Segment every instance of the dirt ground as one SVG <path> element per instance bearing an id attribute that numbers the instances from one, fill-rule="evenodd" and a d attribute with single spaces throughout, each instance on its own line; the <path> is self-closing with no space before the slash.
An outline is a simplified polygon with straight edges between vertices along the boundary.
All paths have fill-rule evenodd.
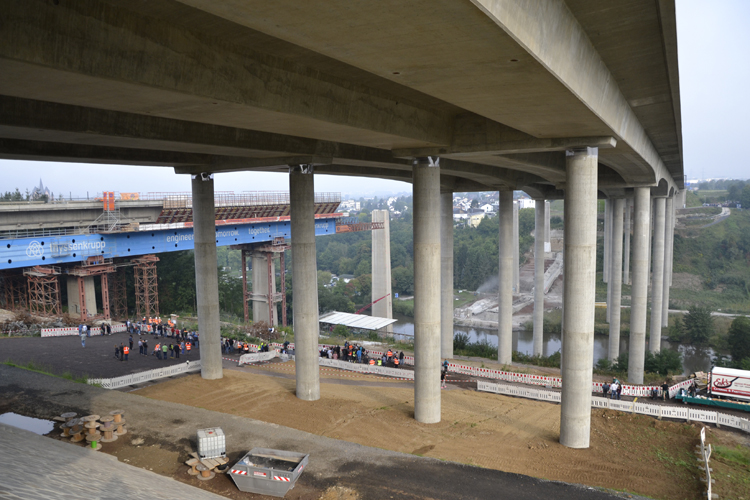
<path id="1" fill-rule="evenodd" d="M 294 396 L 293 362 L 236 370 L 225 370 L 223 379 L 214 381 L 205 380 L 196 375 L 168 381 L 138 390 L 135 394 L 278 424 L 320 435 L 364 445 L 549 479 L 632 492 L 660 499 L 699 499 L 703 490 L 693 450 L 698 441 L 700 425 L 655 420 L 649 417 L 605 410 L 592 411 L 591 446 L 588 450 L 567 449 L 559 444 L 560 406 L 552 404 L 477 392 L 453 386 L 442 392 L 442 423 L 431 425 L 420 424 L 413 419 L 413 386 L 407 382 L 361 386 L 354 380 L 342 384 L 342 374 L 322 373 L 320 401 L 305 403 Z M 730 446 L 747 446 L 747 438 L 736 433 L 713 429 L 708 433 Z M 743 490 L 721 498 L 750 498 L 750 485 Z M 734 468 L 730 473 L 741 476 L 747 472 Z"/>

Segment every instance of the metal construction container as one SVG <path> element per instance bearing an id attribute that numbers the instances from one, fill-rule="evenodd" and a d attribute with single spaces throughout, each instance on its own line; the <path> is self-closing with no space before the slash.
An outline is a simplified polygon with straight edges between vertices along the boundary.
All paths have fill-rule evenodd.
<path id="1" fill-rule="evenodd" d="M 283 497 L 295 484 L 309 460 L 308 454 L 272 449 L 254 448 L 240 459 L 229 471 L 229 475 L 241 491 L 269 495 L 279 497 Z"/>
<path id="2" fill-rule="evenodd" d="M 226 443 L 225 436 L 221 428 L 209 428 L 205 429 L 201 429 L 197 431 L 198 437 L 198 454 L 201 459 L 209 458 L 224 457 L 226 456 Z"/>

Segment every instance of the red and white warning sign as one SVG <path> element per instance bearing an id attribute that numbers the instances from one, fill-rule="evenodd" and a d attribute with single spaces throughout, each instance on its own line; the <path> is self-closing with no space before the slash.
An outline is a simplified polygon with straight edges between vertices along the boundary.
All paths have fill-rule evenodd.
<path id="1" fill-rule="evenodd" d="M 241 475 L 247 475 L 247 471 L 237 469 L 233 469 L 232 468 L 231 473 Z"/>
<path id="2" fill-rule="evenodd" d="M 254 471 L 253 475 L 256 476 L 263 477 L 267 477 L 267 473 L 258 471 Z"/>
<path id="3" fill-rule="evenodd" d="M 286 482 L 290 482 L 290 478 L 282 476 L 275 476 L 274 474 L 273 478 L 274 480 Z"/>

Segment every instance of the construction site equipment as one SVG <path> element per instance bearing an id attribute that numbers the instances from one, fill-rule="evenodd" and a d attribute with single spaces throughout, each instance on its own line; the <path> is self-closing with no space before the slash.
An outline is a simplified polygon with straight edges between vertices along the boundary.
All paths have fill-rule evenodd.
<path id="1" fill-rule="evenodd" d="M 5 299 L 4 308 L 12 311 L 17 310 L 26 310 L 28 307 L 27 299 L 28 295 L 27 288 L 28 281 L 23 274 L 14 274 L 7 272 L 2 275 L 3 294 Z"/>
<path id="2" fill-rule="evenodd" d="M 221 428 L 208 428 L 206 429 L 201 429 L 197 431 L 198 441 L 198 450 L 199 458 L 203 459 L 207 458 L 226 457 L 226 445 L 225 436 Z"/>
<path id="3" fill-rule="evenodd" d="M 253 448 L 232 467 L 229 472 L 232 479 L 241 491 L 268 495 L 282 498 L 295 484 L 309 460 L 308 454 L 280 450 L 261 448 Z"/>
<path id="4" fill-rule="evenodd" d="M 115 410 L 109 413 L 113 418 L 114 424 L 116 427 L 115 434 L 119 436 L 127 434 L 127 429 L 125 425 L 126 422 L 124 418 L 124 410 Z"/>
<path id="5" fill-rule="evenodd" d="M 111 258 L 106 258 L 99 256 L 94 256 L 86 259 L 81 265 L 68 270 L 68 274 L 76 277 L 79 296 L 78 301 L 80 308 L 80 317 L 81 321 L 98 318 L 111 319 L 110 308 L 110 302 L 108 274 L 116 272 L 116 268 Z M 100 315 L 89 314 L 89 309 L 93 310 L 95 308 L 87 308 L 86 304 L 85 281 L 86 277 L 100 276 L 101 282 L 102 307 L 103 311 Z"/>
<path id="6" fill-rule="evenodd" d="M 276 304 L 281 302 L 282 326 L 287 326 L 286 302 L 285 257 L 285 251 L 291 248 L 282 237 L 275 237 L 271 244 L 253 244 L 233 245 L 229 248 L 241 250 L 244 319 L 245 323 L 249 323 L 249 305 L 251 301 L 263 302 L 267 303 L 269 323 L 272 326 L 278 326 L 278 317 L 275 313 Z M 257 283 L 253 284 L 255 290 L 248 290 L 247 281 L 247 257 L 253 254 L 259 254 L 265 257 L 267 268 L 266 276 L 267 280 L 267 293 L 261 293 L 257 292 Z M 274 259 L 278 256 L 280 263 L 280 292 L 274 292 L 275 284 Z M 254 318 L 256 322 L 259 318 Z"/>
<path id="7" fill-rule="evenodd" d="M 110 300 L 110 308 L 112 317 L 118 319 L 126 318 L 128 316 L 127 303 L 126 274 L 121 271 L 114 274 L 111 281 Z"/>

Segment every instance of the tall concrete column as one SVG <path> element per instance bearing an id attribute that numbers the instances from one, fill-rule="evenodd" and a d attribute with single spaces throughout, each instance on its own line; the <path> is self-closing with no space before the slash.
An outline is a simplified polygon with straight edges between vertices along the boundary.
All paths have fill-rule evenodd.
<path id="1" fill-rule="evenodd" d="M 454 269 L 453 234 L 453 192 L 441 193 L 441 320 L 441 358 L 453 359 L 453 332 L 454 292 L 453 277 Z"/>
<path id="2" fill-rule="evenodd" d="M 513 266 L 514 271 L 513 280 L 513 289 L 516 294 L 520 294 L 520 266 L 519 243 L 519 203 L 514 200 L 513 205 Z"/>
<path id="3" fill-rule="evenodd" d="M 499 262 L 498 305 L 498 362 L 502 364 L 512 364 L 512 314 L 513 292 L 512 288 L 513 272 L 513 246 L 514 242 L 513 233 L 513 191 L 499 191 Z"/>
<path id="4" fill-rule="evenodd" d="M 80 315 L 84 306 L 86 317 L 97 316 L 97 300 L 95 288 L 94 276 L 85 276 L 82 280 L 84 285 L 83 290 L 83 297 L 86 305 L 81 305 L 81 292 L 79 288 L 79 277 L 69 276 L 67 280 L 68 312 L 72 315 Z"/>
<path id="5" fill-rule="evenodd" d="M 413 165 L 413 204 L 414 208 L 413 221 L 414 263 L 414 300 L 415 338 L 414 342 L 415 360 L 415 420 L 424 423 L 437 423 L 441 420 L 440 391 L 441 318 L 440 306 L 441 302 L 441 225 L 440 172 L 438 160 L 431 158 L 417 158 Z"/>
<path id="6" fill-rule="evenodd" d="M 318 338 L 319 332 L 316 252 L 315 233 L 314 178 L 312 165 L 293 165 L 289 170 L 290 200 L 291 248 L 293 265 L 292 274 L 292 283 L 294 303 L 293 312 L 293 322 L 295 338 L 296 389 L 296 396 L 301 400 L 312 401 L 320 399 Z"/>
<path id="7" fill-rule="evenodd" d="M 372 230 L 372 301 L 377 301 L 372 306 L 372 315 L 378 317 L 393 318 L 392 306 L 393 302 L 391 276 L 390 233 L 390 211 L 386 210 L 372 210 L 372 222 L 383 222 L 383 229 Z M 393 333 L 392 324 L 385 328 L 387 334 Z"/>
<path id="8" fill-rule="evenodd" d="M 652 254 L 653 272 L 651 283 L 652 294 L 651 299 L 651 312 L 649 349 L 652 353 L 656 353 L 660 351 L 661 334 L 661 321 L 663 294 L 665 233 L 665 197 L 659 197 L 654 199 L 654 225 Z"/>
<path id="9" fill-rule="evenodd" d="M 603 283 L 608 283 L 609 275 L 609 256 L 610 234 L 611 225 L 610 220 L 610 214 L 611 210 L 610 199 L 605 199 L 604 211 L 603 250 Z"/>
<path id="10" fill-rule="evenodd" d="M 543 330 L 544 308 L 544 279 L 545 257 L 545 241 L 544 239 L 547 203 L 543 200 L 535 200 L 535 229 L 534 252 L 534 301 L 533 324 L 533 347 L 532 354 L 541 356 L 543 353 Z"/>
<path id="11" fill-rule="evenodd" d="M 545 211 L 544 234 L 544 249 L 545 253 L 551 253 L 551 233 L 550 210 L 550 202 L 545 200 Z"/>
<path id="12" fill-rule="evenodd" d="M 200 340 L 201 376 L 205 379 L 219 379 L 223 377 L 220 341 L 220 329 L 217 261 L 213 175 L 205 174 L 194 175 L 191 182 L 194 237 L 194 251 L 196 282 L 196 297 Z"/>
<path id="13" fill-rule="evenodd" d="M 623 267 L 623 284 L 630 285 L 630 246 L 631 224 L 631 217 L 632 199 L 625 200 L 625 206 L 624 210 L 625 214 L 624 231 L 623 260 L 624 258 Z"/>
<path id="14" fill-rule="evenodd" d="M 590 443 L 591 389 L 593 373 L 594 321 L 596 268 L 597 224 L 597 182 L 598 148 L 584 148 L 566 151 L 565 213 L 564 236 L 565 258 L 564 301 L 565 311 L 563 329 L 564 338 L 562 380 L 560 443 L 570 448 L 588 448 Z"/>
<path id="15" fill-rule="evenodd" d="M 611 302 L 609 306 L 611 310 L 610 319 L 609 342 L 609 361 L 615 361 L 619 355 L 619 351 L 621 320 L 622 271 L 623 237 L 623 216 L 625 200 L 620 198 L 613 201 L 613 213 L 612 236 L 611 246 L 612 250 L 612 259 L 610 271 Z"/>
<path id="16" fill-rule="evenodd" d="M 632 266 L 631 311 L 629 346 L 628 381 L 634 384 L 642 384 L 644 376 L 645 346 L 647 310 L 647 299 L 649 272 L 648 265 L 649 252 L 650 200 L 650 190 L 646 187 L 635 187 L 634 192 L 633 231 Z"/>
<path id="17" fill-rule="evenodd" d="M 666 205 L 665 210 L 666 214 L 665 227 L 665 261 L 664 268 L 663 291 L 661 321 L 662 327 L 668 327 L 669 323 L 669 302 L 671 279 L 673 263 L 673 246 L 674 224 L 675 215 L 674 208 L 674 198 L 669 196 L 666 200 Z"/>

